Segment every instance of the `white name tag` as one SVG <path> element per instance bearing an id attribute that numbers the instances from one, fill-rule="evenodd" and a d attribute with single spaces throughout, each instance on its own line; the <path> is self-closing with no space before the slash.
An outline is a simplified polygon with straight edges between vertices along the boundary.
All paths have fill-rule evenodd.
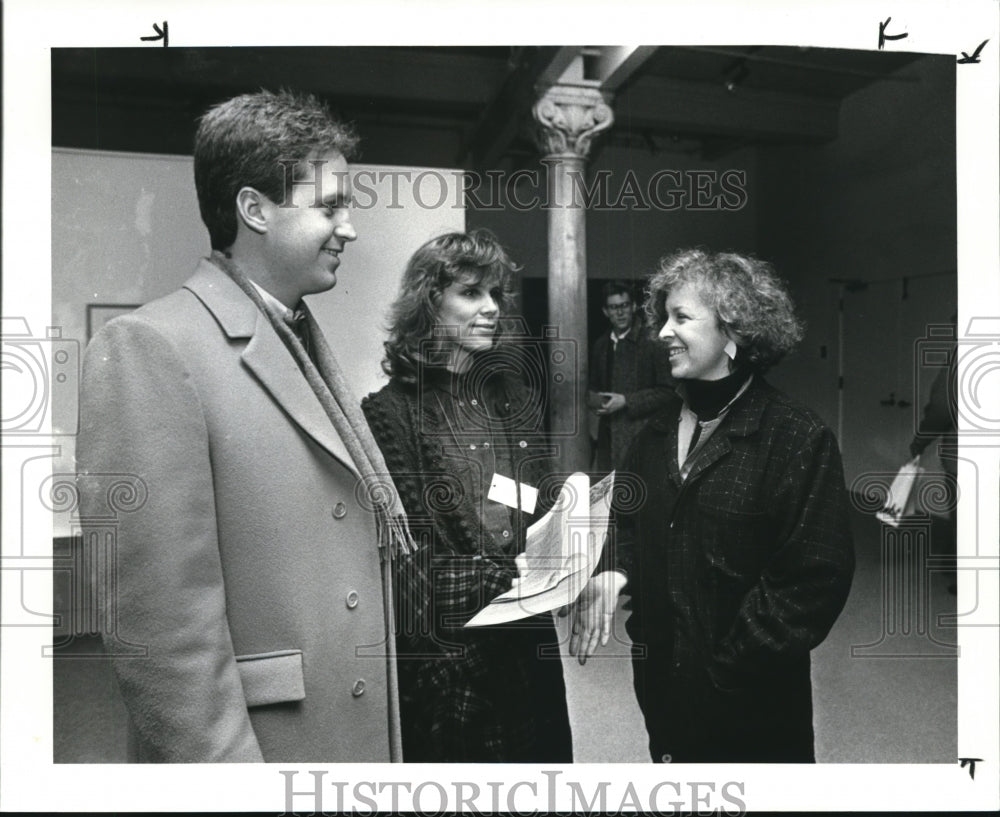
<path id="1" fill-rule="evenodd" d="M 491 486 L 488 495 L 488 499 L 502 503 L 517 510 L 517 495 L 518 485 L 514 480 L 505 476 L 495 473 L 492 478 Z M 521 482 L 520 486 L 521 506 L 523 511 L 530 514 L 534 512 L 537 500 L 538 493 L 537 489 Z"/>

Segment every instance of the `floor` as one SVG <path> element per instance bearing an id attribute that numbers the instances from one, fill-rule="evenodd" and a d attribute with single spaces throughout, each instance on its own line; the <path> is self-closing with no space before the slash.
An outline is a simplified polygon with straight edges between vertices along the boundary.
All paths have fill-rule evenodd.
<path id="1" fill-rule="evenodd" d="M 831 763 L 951 763 L 956 755 L 956 665 L 954 629 L 942 625 L 938 618 L 955 612 L 955 597 L 947 589 L 953 578 L 937 568 L 946 562 L 947 528 L 939 523 L 916 532 L 887 529 L 870 516 L 856 513 L 853 521 L 857 559 L 856 575 L 848 603 L 828 639 L 812 653 L 817 761 Z M 629 642 L 623 626 L 627 611 L 618 610 L 614 638 L 583 666 L 563 656 L 576 762 L 648 763 L 645 729 L 632 693 Z M 121 762 L 124 758 L 120 711 L 107 665 L 100 659 L 81 657 L 96 646 L 91 639 L 78 639 L 67 646 L 54 666 L 55 762 Z M 557 620 L 564 636 L 568 630 L 568 619 Z"/>
<path id="2" fill-rule="evenodd" d="M 814 719 L 817 763 L 953 763 L 957 753 L 957 669 L 954 628 L 942 627 L 939 619 L 955 612 L 956 597 L 947 590 L 954 577 L 941 568 L 947 564 L 948 529 L 941 519 L 919 529 L 922 535 L 886 528 L 871 516 L 855 513 L 852 521 L 858 565 L 851 593 L 842 615 L 824 643 L 813 651 Z M 619 609 L 614 638 L 582 667 L 566 656 L 564 662 L 576 762 L 649 762 L 642 718 L 631 691 L 631 668 L 627 659 L 629 640 L 622 625 L 628 613 Z M 561 623 L 564 635 L 569 625 Z"/>

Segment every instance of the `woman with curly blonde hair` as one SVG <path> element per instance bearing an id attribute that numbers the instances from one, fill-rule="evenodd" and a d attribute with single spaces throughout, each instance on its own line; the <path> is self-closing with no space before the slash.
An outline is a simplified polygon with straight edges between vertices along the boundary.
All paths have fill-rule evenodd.
<path id="1" fill-rule="evenodd" d="M 648 287 L 645 308 L 648 319 L 668 348 L 672 375 L 678 383 L 676 400 L 637 435 L 622 470 L 637 473 L 646 487 L 646 501 L 615 509 L 618 569 L 627 577 L 633 612 L 625 627 L 634 641 L 634 688 L 648 728 L 650 753 L 656 762 L 814 762 L 810 651 L 826 637 L 847 599 L 855 562 L 841 459 L 835 436 L 816 414 L 768 384 L 762 375 L 793 348 L 804 333 L 786 289 L 769 264 L 752 257 L 694 249 L 664 257 Z M 576 651 L 583 660 L 595 644 L 595 627 L 613 606 L 621 581 L 599 576 L 592 580 L 576 609 Z"/>

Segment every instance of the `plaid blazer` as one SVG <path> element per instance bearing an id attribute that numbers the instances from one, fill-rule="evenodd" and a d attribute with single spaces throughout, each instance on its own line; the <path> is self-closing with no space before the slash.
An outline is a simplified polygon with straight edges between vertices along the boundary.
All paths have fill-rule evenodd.
<path id="1" fill-rule="evenodd" d="M 361 404 L 398 489 L 419 549 L 414 556 L 397 558 L 397 650 L 404 760 L 408 762 L 571 762 L 572 747 L 557 635 L 550 614 L 492 627 L 465 629 L 461 626 L 493 598 L 509 589 L 517 570 L 513 558 L 523 550 L 525 527 L 545 513 L 559 480 L 547 478 L 554 449 L 536 428 L 507 428 L 507 454 L 517 480 L 540 488 L 540 502 L 533 517 L 512 512 L 512 531 L 497 531 L 487 524 L 485 509 L 477 504 L 492 474 L 483 472 L 476 461 L 460 455 L 463 428 L 458 428 L 447 395 L 394 380 L 367 398 Z M 514 380 L 503 384 L 507 411 L 512 417 L 541 416 L 522 409 L 532 395 Z"/>
<path id="2" fill-rule="evenodd" d="M 680 398 L 643 428 L 631 448 L 625 469 L 636 474 L 646 494 L 615 501 L 618 565 L 628 572 L 634 611 L 626 627 L 635 644 L 634 663 L 636 692 L 649 729 L 654 760 L 669 754 L 674 761 L 781 762 L 812 760 L 813 744 L 809 651 L 825 638 L 847 599 L 855 564 L 841 460 L 834 434 L 814 414 L 756 377 L 696 456 L 687 479 L 681 482 L 677 460 Z"/>

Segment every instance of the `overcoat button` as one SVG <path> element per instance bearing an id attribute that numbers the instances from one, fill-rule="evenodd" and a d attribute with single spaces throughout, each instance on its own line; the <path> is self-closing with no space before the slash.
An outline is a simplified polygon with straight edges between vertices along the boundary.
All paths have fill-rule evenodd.
<path id="1" fill-rule="evenodd" d="M 478 406 L 478 402 L 476 399 L 472 399 L 470 402 L 471 402 L 471 405 L 476 406 Z"/>
<path id="2" fill-rule="evenodd" d="M 352 590 L 347 594 L 345 601 L 346 605 L 348 609 L 352 609 L 356 608 L 359 602 L 359 595 L 356 591 Z"/>
<path id="3" fill-rule="evenodd" d="M 346 515 L 347 509 L 346 505 L 342 502 L 337 502 L 332 510 L 332 516 L 336 519 L 342 519 Z"/>
<path id="4" fill-rule="evenodd" d="M 353 697 L 359 697 L 364 694 L 365 688 L 365 683 L 364 679 L 357 679 L 352 688 L 352 693 Z"/>
<path id="5" fill-rule="evenodd" d="M 527 447 L 527 443 L 525 440 L 521 440 L 520 442 L 519 440 L 519 447 L 523 449 Z"/>
<path id="6" fill-rule="evenodd" d="M 502 533 L 503 538 L 509 538 L 511 534 L 509 530 L 503 530 Z"/>
<path id="7" fill-rule="evenodd" d="M 661 757 L 661 762 L 666 763 L 671 763 L 672 761 L 672 755 L 668 753 L 667 754 L 663 754 Z"/>
<path id="8" fill-rule="evenodd" d="M 483 448 L 485 449 L 489 449 L 490 447 L 490 443 L 488 442 L 484 442 L 483 444 Z"/>
<path id="9" fill-rule="evenodd" d="M 471 449 L 469 450 L 476 450 L 477 446 L 474 444 L 470 444 L 469 448 Z"/>

